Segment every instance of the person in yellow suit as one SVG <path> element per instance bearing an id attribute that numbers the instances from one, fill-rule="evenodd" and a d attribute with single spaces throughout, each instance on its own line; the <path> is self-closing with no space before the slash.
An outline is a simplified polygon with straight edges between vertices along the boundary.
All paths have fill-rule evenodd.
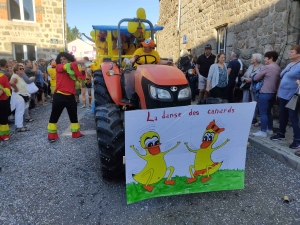
<path id="1" fill-rule="evenodd" d="M 161 60 L 159 53 L 155 50 L 154 51 L 155 45 L 155 44 L 153 40 L 149 38 L 150 39 L 148 39 L 141 43 L 143 47 L 138 49 L 134 52 L 133 57 L 129 60 L 132 65 L 133 63 L 135 68 L 139 65 L 144 64 L 157 64 L 166 65 L 172 62 L 165 60 Z M 122 76 L 124 76 L 124 86 L 127 98 L 122 99 L 121 102 L 125 103 L 130 104 L 131 102 L 132 97 L 135 91 L 134 88 L 134 76 L 135 70 L 129 70 L 124 72 Z M 147 55 L 148 56 L 143 56 L 143 55 Z"/>
<path id="2" fill-rule="evenodd" d="M 51 98 L 51 103 L 53 100 L 54 91 L 56 88 L 56 63 L 57 62 L 53 61 L 51 62 L 51 66 L 47 68 L 47 71 L 50 77 L 50 82 Z"/>

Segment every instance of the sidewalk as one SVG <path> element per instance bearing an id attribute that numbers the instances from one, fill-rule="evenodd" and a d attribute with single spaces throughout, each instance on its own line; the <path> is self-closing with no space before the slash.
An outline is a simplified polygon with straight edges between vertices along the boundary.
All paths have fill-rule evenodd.
<path id="1" fill-rule="evenodd" d="M 268 135 L 266 138 L 258 137 L 253 136 L 252 133 L 257 131 L 260 130 L 260 127 L 256 127 L 252 124 L 249 137 L 249 141 L 251 145 L 261 150 L 267 154 L 283 163 L 299 172 L 300 172 L 300 157 L 294 155 L 295 149 L 290 149 L 288 146 L 292 143 L 293 139 L 293 130 L 291 126 L 289 126 L 288 125 L 286 135 L 285 133 L 286 140 L 276 141 L 269 140 L 271 135 Z M 274 120 L 274 130 L 276 130 L 276 132 L 279 126 L 278 120 Z M 275 135 L 277 133 L 275 132 L 274 132 Z"/>

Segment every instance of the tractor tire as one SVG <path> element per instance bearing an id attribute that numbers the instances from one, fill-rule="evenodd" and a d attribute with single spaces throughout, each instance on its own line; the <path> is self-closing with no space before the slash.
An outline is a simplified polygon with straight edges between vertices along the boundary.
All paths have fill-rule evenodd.
<path id="1" fill-rule="evenodd" d="M 95 102 L 96 106 L 104 105 L 109 103 L 113 103 L 113 102 L 107 89 L 107 87 L 105 83 L 103 75 L 101 70 L 98 70 L 94 72 L 94 94 Z"/>
<path id="2" fill-rule="evenodd" d="M 125 154 L 125 136 L 122 116 L 120 110 L 118 106 L 114 104 L 105 104 L 107 105 L 97 106 L 95 116 L 97 133 L 98 145 L 100 153 L 100 157 L 102 170 L 102 177 L 107 179 L 116 178 L 120 178 L 125 176 L 125 167 L 123 163 L 123 157 Z"/>

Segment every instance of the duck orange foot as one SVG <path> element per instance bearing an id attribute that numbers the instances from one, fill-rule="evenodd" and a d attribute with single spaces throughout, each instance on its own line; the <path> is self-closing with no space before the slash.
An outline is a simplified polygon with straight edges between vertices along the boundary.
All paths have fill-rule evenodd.
<path id="1" fill-rule="evenodd" d="M 198 178 L 188 178 L 186 181 L 187 184 L 195 182 L 197 179 Z"/>
<path id="2" fill-rule="evenodd" d="M 202 178 L 201 179 L 201 180 L 203 183 L 208 181 L 212 178 L 210 177 L 204 177 Z"/>
<path id="3" fill-rule="evenodd" d="M 149 192 L 153 192 L 152 191 L 154 188 L 154 186 L 146 185 L 144 185 L 143 188 Z"/>
<path id="4" fill-rule="evenodd" d="M 174 185 L 175 183 L 175 181 L 173 180 L 166 180 L 164 183 L 168 185 Z"/>

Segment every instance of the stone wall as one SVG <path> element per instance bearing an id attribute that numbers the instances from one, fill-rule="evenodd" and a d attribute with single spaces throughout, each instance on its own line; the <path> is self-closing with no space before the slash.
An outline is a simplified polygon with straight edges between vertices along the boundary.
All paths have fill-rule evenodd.
<path id="1" fill-rule="evenodd" d="M 36 22 L 31 22 L 15 21 L 9 20 L 8 0 L 0 0 L 0 58 L 13 58 L 13 43 L 28 44 L 32 44 L 36 45 L 37 51 L 37 57 L 46 59 L 50 58 L 50 55 L 59 53 L 60 49 L 65 49 L 66 44 L 63 40 L 63 36 L 66 26 L 66 0 L 35 0 Z M 59 43 L 55 44 L 50 43 L 50 39 L 57 39 Z M 62 15 L 62 3 L 64 3 L 64 15 Z"/>
<path id="2" fill-rule="evenodd" d="M 157 33 L 158 43 L 157 41 L 158 50 L 162 57 L 166 57 L 173 56 L 174 59 L 178 59 L 180 50 L 186 50 L 191 49 L 192 54 L 198 56 L 203 53 L 205 44 L 209 43 L 212 45 L 214 54 L 217 50 L 217 28 L 224 25 L 227 25 L 226 57 L 229 61 L 229 54 L 232 49 L 239 49 L 241 52 L 241 58 L 246 65 L 250 65 L 250 59 L 253 53 L 259 53 L 263 54 L 267 51 L 272 50 L 277 50 L 280 54 L 279 60 L 282 67 L 287 63 L 290 44 L 294 44 L 298 42 L 299 34 L 299 30 L 287 25 L 288 17 L 291 25 L 298 28 L 300 27 L 300 5 L 299 1 L 290 2 L 289 0 L 190 0 L 160 0 L 160 13 L 158 25 L 164 26 L 164 30 Z M 177 28 L 179 2 L 181 2 L 180 7 L 180 21 L 179 32 Z M 185 34 L 189 41 L 183 45 L 183 37 Z M 289 12 L 290 6 L 292 11 Z"/>

